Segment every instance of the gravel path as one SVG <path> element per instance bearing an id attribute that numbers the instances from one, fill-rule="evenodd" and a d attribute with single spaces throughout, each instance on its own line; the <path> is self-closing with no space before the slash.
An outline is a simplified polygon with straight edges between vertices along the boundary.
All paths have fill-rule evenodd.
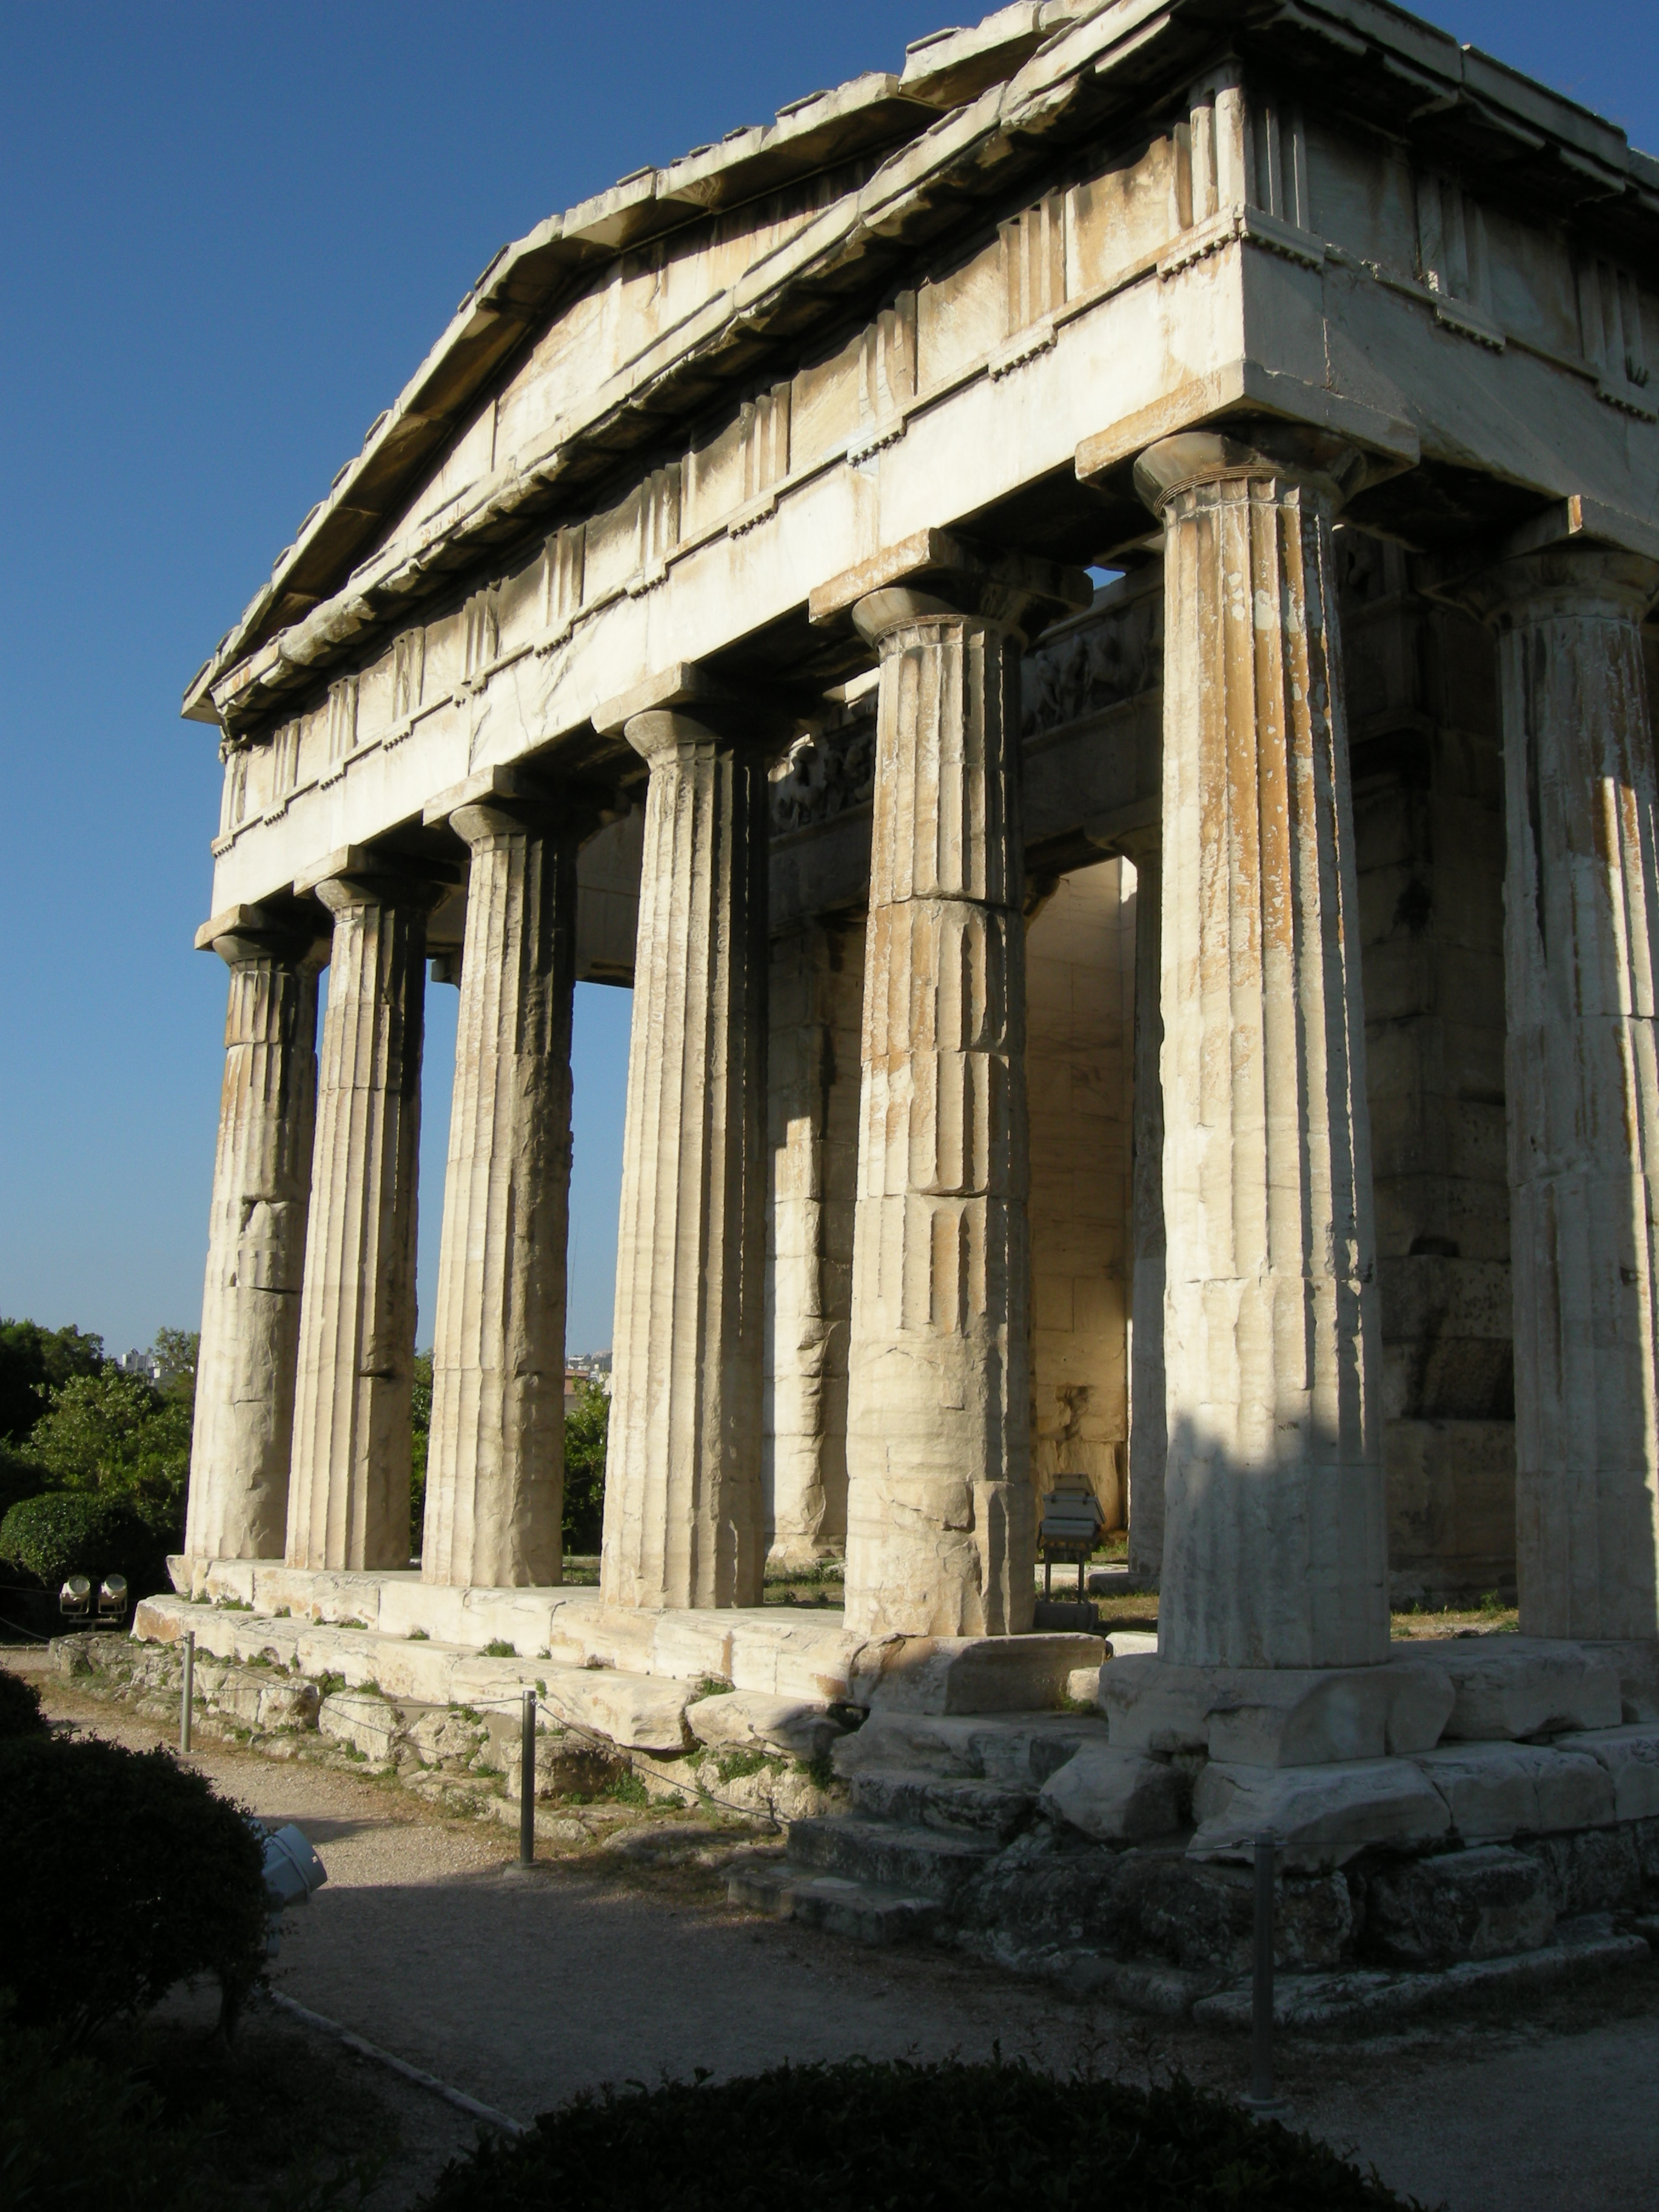
<path id="1" fill-rule="evenodd" d="M 1174 2065 L 1225 2089 L 1243 2088 L 1249 2057 L 1242 2042 L 1058 1998 L 1046 1989 L 921 1948 L 883 1953 L 729 1910 L 717 1875 L 561 1860 L 519 1875 L 507 1831 L 439 1817 L 392 1788 L 210 1746 L 194 1761 L 220 1788 L 267 1819 L 298 1820 L 325 1859 L 330 1881 L 307 1908 L 289 1914 L 274 1983 L 299 2001 L 498 2108 L 526 2119 L 586 2087 L 708 2070 L 720 2076 L 781 2062 L 847 2056 L 1024 2055 L 1064 2071 L 1082 2064 L 1141 2079 Z M 1659 1967 L 1580 1990 L 1506 2002 L 1502 2012 L 1385 2039 L 1283 2045 L 1283 2073 L 1293 2119 L 1371 2164 L 1395 2187 L 1460 2212 L 1619 2212 L 1659 2197 Z M 420 2137 L 398 2184 L 404 2203 L 449 2148 L 471 2141 L 471 2125 L 420 2091 L 401 2088 L 390 2100 Z M 158 1729 L 37 1674 L 52 1713 L 136 1746 L 161 1740 Z"/>

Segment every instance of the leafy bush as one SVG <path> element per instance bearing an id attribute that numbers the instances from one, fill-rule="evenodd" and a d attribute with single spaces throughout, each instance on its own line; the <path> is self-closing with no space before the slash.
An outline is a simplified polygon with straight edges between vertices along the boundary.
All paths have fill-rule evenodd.
<path id="1" fill-rule="evenodd" d="M 13 1506 L 0 1524 L 0 1555 L 34 1575 L 47 1589 L 57 1589 L 70 1574 L 86 1574 L 97 1584 L 111 1573 L 125 1574 L 133 1599 L 170 1587 L 166 1564 L 167 1542 L 126 1500 L 82 1492 L 50 1492 Z"/>
<path id="2" fill-rule="evenodd" d="M 602 1534 L 610 1399 L 600 1385 L 584 1378 L 577 1383 L 574 1406 L 565 1415 L 563 1517 L 563 1547 L 567 1553 L 586 1555 L 599 1551 Z"/>
<path id="3" fill-rule="evenodd" d="M 509 2144 L 487 2142 L 444 2171 L 425 2212 L 550 2212 L 568 2203 L 611 2212 L 775 2212 L 779 2204 L 810 2204 L 815 2212 L 863 2212 L 900 2204 L 911 2212 L 1403 2212 L 1404 2201 L 1311 2137 L 1254 2119 L 1241 2108 L 1182 2080 L 1147 2091 L 1106 2081 L 1061 2081 L 1022 2065 L 849 2062 L 791 2068 L 723 2083 L 584 2094 L 538 2120 L 534 2132 Z"/>
<path id="4" fill-rule="evenodd" d="M 40 1696 L 33 1686 L 9 1670 L 0 1667 L 0 1740 L 21 1737 L 39 1737 L 47 1733 L 47 1724 L 42 1712 Z"/>
<path id="5" fill-rule="evenodd" d="M 93 1739 L 64 1741 L 24 1737 L 0 1742 L 0 1896 L 7 1899 L 6 1931 L 0 1947 L 0 1983 L 12 1991 L 21 2027 L 50 2028 L 65 2044 L 77 2044 L 103 2021 L 149 2008 L 180 1979 L 210 1973 L 219 1980 L 227 2028 L 262 1969 L 267 1931 L 262 1844 L 240 1811 L 161 1748 L 143 1754 Z"/>

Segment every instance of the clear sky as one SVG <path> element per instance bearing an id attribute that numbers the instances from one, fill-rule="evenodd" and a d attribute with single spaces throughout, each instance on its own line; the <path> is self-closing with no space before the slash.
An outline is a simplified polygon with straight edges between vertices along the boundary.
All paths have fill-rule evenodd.
<path id="1" fill-rule="evenodd" d="M 98 1329 L 115 1350 L 198 1320 L 222 1053 L 225 970 L 190 943 L 208 908 L 220 775 L 211 731 L 177 720 L 179 693 L 500 243 L 647 162 L 664 162 L 817 87 L 901 63 L 904 44 L 948 22 L 947 0 L 846 0 L 810 9 L 766 0 L 285 0 L 282 8 L 161 0 L 4 0 L 0 51 L 0 401 L 7 429 L 0 455 L 0 738 L 4 794 L 0 981 L 0 1312 Z M 1430 19 L 1621 123 L 1638 144 L 1659 151 L 1659 6 L 1648 0 L 1430 0 Z M 570 1347 L 608 1346 L 629 994 L 583 986 L 578 994 Z M 456 996 L 431 988 L 422 1191 L 421 1337 L 429 1339 Z"/>

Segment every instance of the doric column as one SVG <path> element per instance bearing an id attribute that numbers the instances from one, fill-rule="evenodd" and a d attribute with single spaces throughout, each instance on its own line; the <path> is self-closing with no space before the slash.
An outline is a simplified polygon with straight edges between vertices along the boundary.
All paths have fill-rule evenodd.
<path id="1" fill-rule="evenodd" d="M 678 703 L 626 714 L 626 739 L 649 763 L 623 1157 L 601 1586 L 606 1602 L 635 1607 L 723 1607 L 760 1603 L 765 1551 L 761 1468 L 766 1161 L 767 737 L 757 717 L 703 699 Z"/>
<path id="2" fill-rule="evenodd" d="M 859 1030 L 861 1017 L 862 924 L 819 915 L 774 940 L 769 998 L 769 1190 L 764 1469 L 771 1560 L 797 1566 L 841 1555 L 845 1547 L 847 1354 L 858 1127 Z"/>
<path id="3" fill-rule="evenodd" d="M 1370 1662 L 1387 1657 L 1386 1544 L 1376 1373 L 1378 1328 L 1355 869 L 1332 533 L 1333 516 L 1359 457 L 1319 434 L 1255 425 L 1164 440 L 1137 464 L 1137 485 L 1164 521 L 1166 622 L 1161 919 L 1167 1465 L 1159 1656 L 1177 1662 L 1283 1668 Z"/>
<path id="4" fill-rule="evenodd" d="M 447 814 L 471 854 L 434 1345 L 433 1396 L 422 1559 L 425 1582 L 463 1586 L 548 1585 L 562 1580 L 567 1228 L 571 1152 L 571 1042 L 578 846 L 599 818 L 590 806 L 492 796 Z"/>
<path id="5" fill-rule="evenodd" d="M 330 983 L 323 1030 L 301 1327 L 286 1557 L 292 1566 L 356 1570 L 407 1568 L 410 1554 L 410 1391 L 414 1350 L 417 1161 L 426 914 L 440 894 L 427 879 L 391 872 L 392 864 L 349 848 L 325 876 L 305 881 L 334 917 Z"/>
<path id="6" fill-rule="evenodd" d="M 253 908 L 242 908 L 206 927 L 202 937 L 230 966 L 226 1048 L 196 1391 L 185 1550 L 193 1559 L 280 1559 L 285 1534 L 296 1360 L 315 1105 L 317 975 L 323 950 L 314 932 Z"/>
<path id="7" fill-rule="evenodd" d="M 1167 1420 L 1164 1350 L 1165 1247 L 1163 1184 L 1164 1112 L 1161 1063 L 1164 1031 L 1161 1002 L 1161 843 L 1156 830 L 1125 841 L 1122 848 L 1136 869 L 1131 1232 L 1132 1237 L 1128 1541 L 1128 1564 L 1134 1575 L 1156 1583 L 1163 1565 Z"/>
<path id="8" fill-rule="evenodd" d="M 967 562 L 953 572 L 933 548 L 921 573 L 866 593 L 853 607 L 854 622 L 880 657 L 880 687 L 865 982 L 861 1107 L 848 1379 L 847 1627 L 862 1634 L 1001 1635 L 1030 1626 L 1034 1597 L 1035 1504 L 1030 1470 L 1030 1419 L 1019 665 L 1029 610 L 1087 604 L 1087 580 L 1036 563 Z"/>
<path id="9" fill-rule="evenodd" d="M 1659 810 L 1641 622 L 1659 588 L 1659 562 L 1579 542 L 1501 560 L 1464 593 L 1498 630 L 1506 787 L 1505 965 L 1517 1473 L 1517 1564 L 1522 1632 L 1557 1638 L 1653 1638 L 1659 1629 L 1659 1321 L 1656 1315 L 1656 1209 L 1659 1198 L 1659 1056 L 1656 1045 L 1656 971 L 1659 967 Z"/>

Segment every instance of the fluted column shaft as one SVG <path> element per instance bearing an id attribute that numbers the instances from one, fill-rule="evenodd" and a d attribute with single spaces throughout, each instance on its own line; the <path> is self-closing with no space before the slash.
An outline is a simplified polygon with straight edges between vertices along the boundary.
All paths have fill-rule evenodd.
<path id="1" fill-rule="evenodd" d="M 567 1240 L 571 1149 L 570 1044 L 574 975 L 577 849 L 592 817 L 495 801 L 463 807 L 449 818 L 471 850 L 440 1262 L 422 1559 L 424 1581 L 460 1586 L 546 1585 L 561 1582 Z"/>
<path id="2" fill-rule="evenodd" d="M 1128 1455 L 1128 1563 L 1135 1574 L 1156 1582 L 1163 1571 L 1167 1419 L 1164 1348 L 1165 1249 L 1163 1184 L 1164 1107 L 1162 1084 L 1161 937 L 1162 858 L 1158 837 L 1146 836 L 1125 848 L 1136 869 L 1132 1195 L 1131 1365 Z"/>
<path id="3" fill-rule="evenodd" d="M 606 1602 L 637 1607 L 723 1607 L 760 1603 L 765 1547 L 761 1472 L 767 1089 L 767 783 L 763 748 L 756 737 L 712 712 L 665 710 L 637 714 L 625 725 L 628 741 L 649 762 L 619 1227 L 611 1419 L 601 1581 Z"/>
<path id="4" fill-rule="evenodd" d="M 1656 1316 L 1656 1206 L 1659 1195 L 1659 1054 L 1656 1048 L 1656 969 L 1659 968 L 1659 809 L 1640 621 L 1659 587 L 1659 563 L 1581 544 L 1511 560 L 1482 580 L 1476 599 L 1498 631 L 1506 789 L 1505 959 L 1512 1267 L 1516 1335 L 1517 1562 L 1522 1632 L 1568 1638 L 1651 1638 L 1659 1632 L 1659 1316 Z"/>
<path id="5" fill-rule="evenodd" d="M 1023 890 L 1018 697 L 1019 632 L 927 594 L 893 589 L 860 602 L 854 617 L 881 658 L 862 1051 L 862 1088 L 849 1358 L 847 1625 L 854 1633 L 1006 1634 L 1030 1626 L 1034 1597 L 1035 1506 L 1031 1486 Z"/>
<path id="6" fill-rule="evenodd" d="M 1172 438 L 1142 456 L 1137 480 L 1165 522 L 1166 651 L 1163 830 L 1162 969 L 1167 1465 L 1159 1656 L 1177 1662 L 1295 1668 L 1382 1661 L 1388 1654 L 1386 1544 L 1376 1375 L 1379 1337 L 1354 854 L 1331 526 L 1348 459 L 1291 434 L 1267 450 L 1210 434 Z"/>
<path id="7" fill-rule="evenodd" d="M 354 1570 L 406 1568 L 410 1555 L 410 1403 L 416 1322 L 415 1279 L 419 1113 L 426 916 L 434 895 L 424 884 L 367 875 L 328 878 L 313 888 L 334 918 L 331 975 L 319 1063 L 317 1119 L 302 1301 L 286 1555 L 292 1566 Z"/>
<path id="8" fill-rule="evenodd" d="M 191 1558 L 275 1559 L 282 1557 L 286 1524 L 297 1351 L 316 1094 L 317 962 L 313 939 L 249 930 L 213 940 L 230 969 L 226 1045 L 196 1392 L 185 1548 Z"/>

